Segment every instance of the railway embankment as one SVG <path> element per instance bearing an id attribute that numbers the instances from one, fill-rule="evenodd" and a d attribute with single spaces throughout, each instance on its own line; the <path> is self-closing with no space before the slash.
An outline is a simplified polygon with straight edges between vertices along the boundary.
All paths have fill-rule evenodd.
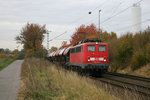
<path id="1" fill-rule="evenodd" d="M 106 89 L 106 91 L 108 91 L 114 95 L 116 95 L 116 96 L 121 98 L 125 100 L 149 100 L 150 98 L 150 78 L 141 77 L 137 76 L 122 74 L 109 72 L 105 74 L 103 74 L 103 76 L 99 78 L 94 78 L 92 77 L 90 78 L 95 80 L 95 84 L 99 87 Z"/>
<path id="2" fill-rule="evenodd" d="M 45 59 L 27 58 L 29 59 L 25 59 L 22 65 L 21 78 L 21 82 L 20 89 L 18 95 L 18 99 L 21 100 L 121 100 L 103 89 L 97 87 L 93 81 L 89 78 L 84 76 L 80 76 L 74 72 L 67 71 L 57 66 L 50 63 L 50 62 L 43 60 Z"/>
<path id="3" fill-rule="evenodd" d="M 146 64 L 148 65 L 143 66 L 140 68 L 136 70 L 132 70 L 131 67 L 127 67 L 126 69 L 116 71 L 119 73 L 126 74 L 139 76 L 146 77 L 150 78 L 150 64 Z"/>
<path id="4" fill-rule="evenodd" d="M 109 60 L 110 62 L 109 71 L 113 72 L 136 75 L 139 76 L 150 77 L 150 42 L 150 28 L 148 27 L 147 29 L 141 32 L 134 34 L 128 33 L 116 38 L 112 39 L 107 39 L 106 42 L 107 43 L 109 44 Z"/>

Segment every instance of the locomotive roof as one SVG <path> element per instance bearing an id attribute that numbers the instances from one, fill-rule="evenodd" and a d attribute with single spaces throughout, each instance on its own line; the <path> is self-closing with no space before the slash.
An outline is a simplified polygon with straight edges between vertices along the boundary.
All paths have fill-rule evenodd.
<path id="1" fill-rule="evenodd" d="M 77 43 L 72 47 L 74 47 L 87 44 L 92 44 L 96 43 L 105 45 L 106 44 L 108 43 L 104 43 L 100 41 L 102 40 L 91 40 L 87 39 L 82 41 L 81 41 Z"/>
<path id="2" fill-rule="evenodd" d="M 72 48 L 83 45 L 93 45 L 97 43 L 95 42 L 91 42 L 87 43 L 84 43 L 75 45 L 72 47 L 70 48 Z M 108 43 L 99 43 L 97 44 L 105 45 Z"/>
<path id="3" fill-rule="evenodd" d="M 105 44 L 107 43 L 102 43 L 101 40 L 91 40 L 88 39 L 81 41 L 76 44 L 73 46 L 68 47 L 63 49 L 60 49 L 51 53 L 49 56 L 55 56 L 62 55 L 66 55 L 72 47 L 75 47 L 81 45 L 88 44 L 92 44 L 97 42 L 98 43 Z"/>
<path id="4" fill-rule="evenodd" d="M 75 44 L 74 46 L 77 45 L 85 43 L 96 43 L 94 42 L 102 43 L 102 41 L 100 40 L 94 40 L 87 39 L 83 40 Z"/>

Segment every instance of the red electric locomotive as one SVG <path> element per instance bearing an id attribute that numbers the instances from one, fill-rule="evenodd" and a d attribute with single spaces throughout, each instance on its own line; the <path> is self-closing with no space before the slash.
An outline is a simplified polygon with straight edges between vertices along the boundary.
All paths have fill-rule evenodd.
<path id="1" fill-rule="evenodd" d="M 77 70 L 78 71 L 93 74 L 98 74 L 98 75 L 102 74 L 102 73 L 107 71 L 109 66 L 108 49 L 108 45 L 107 43 L 103 43 L 99 40 L 84 40 L 71 47 L 62 49 L 63 50 L 58 50 L 62 53 L 58 54 L 60 56 L 55 55 L 51 57 L 50 57 L 53 61 L 53 63 L 55 59 L 56 61 L 55 62 L 65 61 L 62 63 L 65 64 L 66 68 L 69 69 Z M 52 55 L 56 53 L 54 53 L 53 53 L 49 55 Z M 58 51 L 55 52 L 57 53 Z M 56 58 L 57 56 L 57 59 Z"/>
<path id="2" fill-rule="evenodd" d="M 79 44 L 72 47 L 70 53 L 70 57 L 69 66 L 75 67 L 76 66 L 81 70 L 87 72 L 95 74 L 97 71 L 99 74 L 107 71 L 109 66 L 108 51 L 108 44 L 104 43 L 99 42 L 101 41 L 92 40 L 88 40 L 82 43 L 79 43 Z"/>

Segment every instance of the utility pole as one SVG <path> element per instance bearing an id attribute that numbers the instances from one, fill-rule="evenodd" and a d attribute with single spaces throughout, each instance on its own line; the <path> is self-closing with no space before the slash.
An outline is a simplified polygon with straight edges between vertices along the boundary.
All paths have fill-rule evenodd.
<path id="1" fill-rule="evenodd" d="M 100 24 L 100 14 L 101 10 L 99 10 L 99 22 L 98 27 L 99 25 L 99 31 L 100 37 L 101 39 L 101 35 Z"/>
<path id="2" fill-rule="evenodd" d="M 98 32 L 101 40 L 101 36 L 100 23 L 100 14 L 101 10 L 99 10 L 99 12 L 98 19 L 99 17 L 98 22 Z M 92 12 L 89 12 L 90 15 Z"/>
<path id="3" fill-rule="evenodd" d="M 52 31 L 48 31 L 47 34 L 47 50 L 49 53 L 49 32 L 50 32 Z"/>
<path id="4" fill-rule="evenodd" d="M 47 32 L 47 51 L 49 51 L 49 32 Z"/>

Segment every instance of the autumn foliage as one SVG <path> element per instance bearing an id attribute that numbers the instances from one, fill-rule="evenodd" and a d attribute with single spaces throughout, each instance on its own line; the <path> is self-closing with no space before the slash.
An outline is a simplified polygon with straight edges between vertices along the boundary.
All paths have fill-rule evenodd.
<path id="1" fill-rule="evenodd" d="M 103 42 L 108 43 L 109 47 L 109 53 L 110 67 L 110 71 L 116 72 L 116 71 L 121 69 L 121 70 L 126 68 L 129 67 L 133 70 L 139 69 L 140 68 L 145 65 L 150 63 L 150 27 L 144 31 L 142 32 L 136 33 L 134 36 L 132 33 L 128 33 L 123 35 L 119 37 L 117 37 L 116 33 L 112 32 L 108 33 L 107 31 L 101 31 L 101 36 L 98 31 L 99 30 L 95 27 L 96 26 L 92 24 L 88 26 L 82 25 L 78 28 L 76 30 L 73 35 L 72 35 L 70 40 L 70 44 L 67 44 L 67 42 L 62 42 L 62 44 L 61 48 L 69 47 L 70 46 L 75 44 L 80 41 L 86 39 L 84 38 L 91 39 L 101 39 L 102 41 Z"/>
<path id="2" fill-rule="evenodd" d="M 66 44 L 68 43 L 65 41 L 62 42 L 62 44 L 61 48 L 63 48 L 68 47 L 77 43 L 80 41 L 84 40 L 85 39 L 91 39 L 96 38 L 97 35 L 98 37 L 98 30 L 94 24 L 92 24 L 88 26 L 82 25 L 78 28 L 76 30 L 72 36 L 71 37 L 70 44 Z"/>
<path id="3" fill-rule="evenodd" d="M 3 58 L 16 58 L 16 55 L 10 54 L 9 55 L 4 53 L 0 53 L 0 59 Z"/>
<path id="4" fill-rule="evenodd" d="M 80 41 L 84 40 L 85 39 L 99 39 L 103 41 L 107 41 L 112 39 L 116 39 L 117 37 L 116 33 L 113 32 L 109 33 L 105 31 L 103 32 L 101 29 L 101 37 L 100 34 L 98 31 L 98 27 L 97 29 L 96 26 L 93 24 L 92 24 L 88 26 L 82 25 L 78 28 L 76 30 L 72 36 L 71 37 L 70 42 L 68 45 L 66 41 L 63 41 L 62 44 L 61 48 L 63 48 L 68 47 L 77 43 Z"/>
<path id="5" fill-rule="evenodd" d="M 150 28 L 149 28 L 145 30 L 145 31 L 137 33 L 134 35 L 131 33 L 130 33 L 123 35 L 119 38 L 117 38 L 112 40 L 106 41 L 109 43 L 109 47 L 110 63 L 111 71 L 115 71 L 120 70 L 127 68 L 131 68 L 132 70 L 136 70 L 150 63 L 150 59 L 149 61 L 150 55 Z"/>
<path id="6" fill-rule="evenodd" d="M 86 38 L 92 38 L 96 35 L 98 34 L 97 30 L 94 24 L 92 24 L 89 26 L 81 25 L 80 27 L 76 29 L 76 31 L 72 36 L 70 42 L 72 44 L 74 44 L 80 41 L 85 39 Z"/>
<path id="7" fill-rule="evenodd" d="M 40 57 L 44 56 L 45 51 L 46 52 L 44 48 L 43 47 L 42 43 L 44 39 L 44 34 L 45 34 L 47 30 L 46 31 L 45 25 L 43 26 L 38 25 L 40 24 L 30 24 L 28 22 L 26 26 L 22 28 L 20 35 L 16 37 L 17 42 L 23 44 L 23 46 L 26 52 L 26 56 L 29 57 L 31 56 Z"/>
<path id="8" fill-rule="evenodd" d="M 50 54 L 51 53 L 58 50 L 58 48 L 54 46 L 52 46 L 50 50 Z"/>
<path id="9" fill-rule="evenodd" d="M 7 49 L 0 48 L 0 59 L 3 58 L 1 59 L 6 58 L 12 58 L 16 59 L 18 57 L 14 54 L 13 53 L 11 50 Z"/>

